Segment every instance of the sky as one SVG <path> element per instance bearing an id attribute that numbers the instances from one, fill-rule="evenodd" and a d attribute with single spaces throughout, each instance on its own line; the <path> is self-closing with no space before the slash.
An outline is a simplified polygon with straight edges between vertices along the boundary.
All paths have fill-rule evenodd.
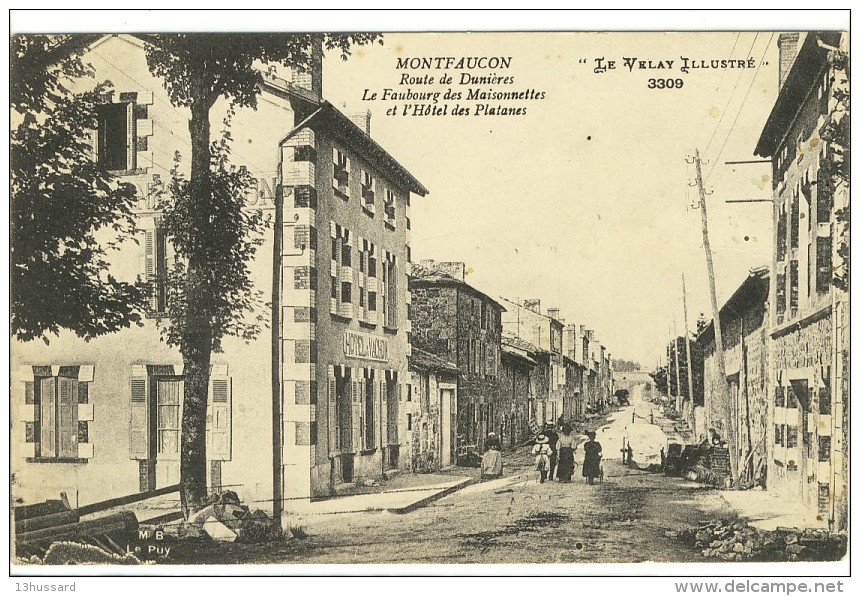
<path id="1" fill-rule="evenodd" d="M 412 197 L 412 259 L 465 261 L 469 281 L 484 292 L 516 300 L 539 297 L 543 309 L 557 307 L 566 321 L 592 328 L 613 357 L 638 360 L 647 369 L 656 366 L 675 330 L 683 334 L 682 274 L 686 280 L 690 329 L 700 313 L 711 314 L 700 210 L 692 207 L 697 197 L 689 156 L 699 148 L 708 195 L 709 233 L 715 261 L 717 294 L 722 304 L 754 267 L 771 263 L 771 203 L 725 203 L 729 200 L 770 198 L 769 164 L 725 165 L 726 161 L 753 160 L 756 142 L 777 95 L 777 35 L 772 30 L 847 27 L 847 11 L 320 11 L 12 11 L 10 31 L 386 31 L 383 44 L 358 48 L 347 62 L 328 55 L 324 65 L 324 97 L 346 111 L 372 111 L 372 136 L 431 191 L 426 197 Z M 544 99 L 487 103 L 526 106 L 526 114 L 513 116 L 460 116 L 448 115 L 407 117 L 385 113 L 398 102 L 361 99 L 386 87 L 396 91 L 466 91 L 458 82 L 461 73 L 514 77 L 513 83 L 491 85 L 494 90 L 544 92 Z M 509 57 L 510 68 L 476 70 L 412 70 L 411 76 L 435 76 L 434 84 L 402 84 L 398 58 L 471 57 Z M 754 59 L 756 68 L 679 70 L 682 56 L 693 60 Z M 673 60 L 673 69 L 627 69 L 624 58 L 657 62 Z M 673 88 L 648 89 L 649 78 L 673 79 Z M 615 69 L 595 74 L 596 59 L 616 60 Z M 454 30 L 529 31 L 525 32 L 459 33 Z M 455 77 L 451 86 L 438 82 L 445 72 Z M 390 31 L 447 31 L 443 33 L 394 33 Z M 662 34 L 660 29 L 695 32 Z"/>
<path id="2" fill-rule="evenodd" d="M 591 328 L 614 357 L 639 360 L 646 368 L 655 366 L 674 330 L 683 334 L 682 273 L 686 279 L 690 328 L 700 312 L 711 314 L 700 210 L 691 207 L 697 199 L 694 167 L 686 161 L 699 148 L 708 195 L 709 234 L 715 261 L 717 294 L 722 304 L 755 266 L 769 265 L 772 242 L 771 207 L 769 202 L 729 204 L 725 200 L 770 198 L 770 164 L 725 165 L 725 161 L 754 160 L 754 147 L 776 97 L 778 81 L 777 35 L 769 32 L 681 33 L 555 33 L 428 33 L 384 34 L 383 45 L 359 48 L 347 62 L 328 55 L 324 65 L 323 96 L 346 112 L 372 111 L 371 135 L 430 190 L 426 197 L 412 197 L 412 259 L 465 261 L 471 283 L 485 292 L 517 300 L 540 298 L 542 308 L 558 307 L 566 321 Z M 527 107 L 524 116 L 453 116 L 419 116 L 387 115 L 392 106 L 411 102 L 379 99 L 384 89 L 443 92 L 450 87 L 459 92 L 471 87 L 544 92 L 545 99 L 487 103 Z M 509 56 L 510 68 L 462 70 L 398 68 L 398 58 Z M 697 61 L 754 59 L 756 67 L 680 70 L 682 57 Z M 462 74 L 514 76 L 513 84 L 459 85 Z M 672 78 L 675 89 L 648 89 L 650 78 Z M 401 84 L 403 75 L 433 77 L 433 84 Z M 595 74 L 596 58 L 616 61 L 615 69 Z M 453 85 L 440 84 L 445 73 L 453 75 Z M 624 63 L 625 58 L 638 60 L 631 71 Z M 643 59 L 656 68 L 638 68 Z M 468 107 L 482 102 L 454 101 Z M 375 90 L 379 98 L 366 101 Z"/>

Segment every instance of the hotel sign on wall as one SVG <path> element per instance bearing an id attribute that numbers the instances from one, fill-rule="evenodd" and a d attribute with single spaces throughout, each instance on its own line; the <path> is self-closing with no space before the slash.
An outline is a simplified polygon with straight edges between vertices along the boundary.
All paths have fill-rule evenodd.
<path id="1" fill-rule="evenodd" d="M 356 358 L 384 362 L 388 362 L 388 343 L 387 339 L 364 333 L 347 330 L 344 334 L 343 339 L 344 356 L 351 358 Z"/>

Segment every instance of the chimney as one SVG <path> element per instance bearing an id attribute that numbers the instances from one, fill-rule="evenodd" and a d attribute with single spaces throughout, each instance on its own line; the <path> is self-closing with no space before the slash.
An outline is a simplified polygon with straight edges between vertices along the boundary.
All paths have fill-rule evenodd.
<path id="1" fill-rule="evenodd" d="M 368 110 L 363 112 L 355 112 L 347 113 L 348 118 L 369 136 L 371 133 L 371 112 Z"/>
<path id="2" fill-rule="evenodd" d="M 779 60 L 779 90 L 781 90 L 793 63 L 798 51 L 798 43 L 800 34 L 797 32 L 783 33 L 778 36 Z"/>
<path id="3" fill-rule="evenodd" d="M 322 99 L 322 72 L 323 52 L 322 37 L 319 35 L 314 35 L 309 49 L 310 51 L 309 68 L 306 72 L 296 68 L 292 68 L 292 84 L 313 93 L 318 101 Z"/>
<path id="4" fill-rule="evenodd" d="M 561 309 L 555 308 L 548 308 L 547 311 L 547 316 L 553 319 L 558 320 L 559 320 L 560 310 Z"/>
<path id="5" fill-rule="evenodd" d="M 540 314 L 540 299 L 526 299 L 523 303 L 524 308 L 530 311 L 535 313 Z"/>

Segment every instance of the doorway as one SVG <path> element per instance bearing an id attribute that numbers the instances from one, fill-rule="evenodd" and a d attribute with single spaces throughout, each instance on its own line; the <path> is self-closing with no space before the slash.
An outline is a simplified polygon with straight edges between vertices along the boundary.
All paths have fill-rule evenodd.
<path id="1" fill-rule="evenodd" d="M 441 401 L 441 416 L 440 425 L 441 447 L 441 467 L 450 467 L 453 463 L 454 434 L 456 427 L 454 417 L 454 392 L 450 389 L 440 389 Z"/>

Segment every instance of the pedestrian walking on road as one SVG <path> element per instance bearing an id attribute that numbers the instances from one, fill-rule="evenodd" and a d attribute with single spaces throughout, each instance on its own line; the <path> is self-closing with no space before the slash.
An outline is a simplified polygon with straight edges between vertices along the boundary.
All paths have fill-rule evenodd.
<path id="1" fill-rule="evenodd" d="M 535 444 L 532 449 L 532 453 L 535 457 L 535 463 L 536 469 L 540 474 L 540 484 L 546 481 L 548 472 L 550 468 L 550 456 L 551 452 L 550 445 L 550 441 L 546 434 L 542 433 L 535 438 Z"/>
<path id="2" fill-rule="evenodd" d="M 490 479 L 502 477 L 503 465 L 501 453 L 501 443 L 494 432 L 490 432 L 484 443 L 486 450 L 482 457 L 481 468 L 481 475 L 482 479 Z"/>
<path id="3" fill-rule="evenodd" d="M 588 440 L 584 445 L 584 449 L 585 453 L 582 471 L 582 475 L 587 479 L 588 484 L 593 485 L 595 477 L 601 477 L 600 467 L 601 469 L 602 449 L 600 443 L 595 440 L 596 434 L 594 431 L 587 431 Z"/>
<path id="4" fill-rule="evenodd" d="M 557 477 L 560 482 L 570 482 L 575 466 L 574 452 L 576 448 L 576 439 L 569 425 L 563 425 L 557 443 L 558 460 L 557 471 Z"/>
<path id="5" fill-rule="evenodd" d="M 558 433 L 554 431 L 551 423 L 546 423 L 545 428 L 543 432 L 548 439 L 551 453 L 550 454 L 550 463 L 548 475 L 548 480 L 553 480 L 555 474 L 558 454 L 557 451 Z"/>

